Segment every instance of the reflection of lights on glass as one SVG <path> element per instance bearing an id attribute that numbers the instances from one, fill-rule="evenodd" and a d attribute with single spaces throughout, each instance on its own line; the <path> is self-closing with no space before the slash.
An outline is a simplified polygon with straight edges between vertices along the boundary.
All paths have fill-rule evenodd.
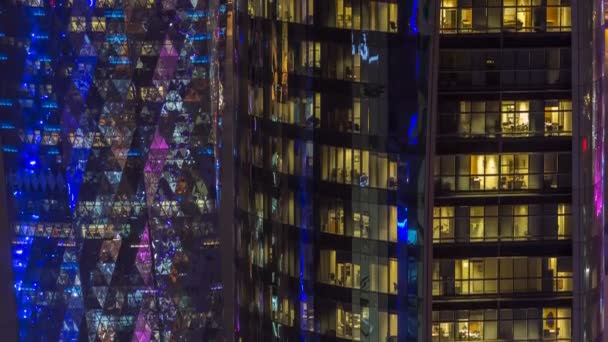
<path id="1" fill-rule="evenodd" d="M 354 33 L 351 33 L 351 53 L 354 57 L 358 53 L 362 61 L 366 61 L 370 64 L 379 62 L 379 55 L 377 54 L 373 56 L 369 57 L 369 48 L 367 44 L 367 37 L 366 33 L 362 33 L 362 40 L 357 44 L 355 44 Z"/>

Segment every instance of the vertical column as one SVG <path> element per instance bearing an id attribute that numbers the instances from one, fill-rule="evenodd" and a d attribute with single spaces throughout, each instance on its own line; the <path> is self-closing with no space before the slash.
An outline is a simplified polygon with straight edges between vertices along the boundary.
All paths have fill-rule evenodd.
<path id="1" fill-rule="evenodd" d="M 13 278 L 11 249 L 12 231 L 8 216 L 7 203 L 7 193 L 4 170 L 3 152 L 0 149 L 0 279 L 3 279 L 0 283 L 0 300 L 2 304 L 2 308 L 0 311 L 0 333 L 5 341 L 17 341 L 17 313 L 14 290 L 12 284 L 14 284 Z"/>
<path id="2" fill-rule="evenodd" d="M 235 263 L 235 236 L 236 232 L 235 207 L 236 196 L 235 187 L 236 180 L 235 175 L 235 140 L 237 135 L 234 123 L 236 109 L 233 101 L 238 98 L 235 93 L 237 90 L 232 83 L 236 81 L 234 70 L 234 61 L 233 57 L 234 45 L 232 32 L 235 21 L 234 8 L 230 6 L 227 10 L 226 22 L 226 45 L 224 50 L 225 56 L 223 71 L 220 76 L 223 80 L 223 90 L 224 106 L 221 118 L 221 138 L 218 142 L 220 147 L 218 157 L 220 165 L 219 177 L 221 183 L 219 207 L 219 220 L 221 247 L 221 258 L 223 289 L 224 341 L 229 342 L 234 340 L 235 334 L 235 322 L 236 294 L 235 285 L 236 279 L 235 275 L 237 271 Z"/>

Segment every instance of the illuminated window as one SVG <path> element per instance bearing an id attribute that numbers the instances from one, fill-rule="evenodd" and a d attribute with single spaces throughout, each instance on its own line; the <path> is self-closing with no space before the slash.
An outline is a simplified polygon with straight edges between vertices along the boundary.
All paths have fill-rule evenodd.
<path id="1" fill-rule="evenodd" d="M 473 101 L 445 102 L 440 109 L 438 125 L 440 135 L 455 135 L 461 137 L 492 137 L 498 134 L 513 137 L 522 137 L 534 135 L 571 135 L 572 127 L 572 105 L 570 100 L 521 100 L 519 101 Z M 540 54 L 542 66 L 545 62 L 545 53 Z M 538 55 L 533 54 L 532 58 Z"/>
<path id="2" fill-rule="evenodd" d="M 331 146 L 323 146 L 321 158 L 322 160 L 322 180 L 338 183 L 343 183 L 356 185 L 362 187 L 369 187 L 387 189 L 397 189 L 397 164 L 395 155 L 388 155 L 384 153 L 378 153 Z"/>
<path id="3" fill-rule="evenodd" d="M 516 154 L 512 155 L 508 154 L 501 156 L 501 167 L 500 188 L 507 190 L 519 190 L 528 188 L 529 184 L 528 176 L 529 172 L 529 156 L 526 154 Z"/>
<path id="4" fill-rule="evenodd" d="M 534 257 L 493 257 L 489 258 L 454 259 L 435 259 L 433 263 L 433 295 L 462 296 L 485 294 L 507 293 L 550 292 L 563 292 L 572 291 L 572 259 L 568 257 L 548 257 L 544 258 Z"/>
<path id="5" fill-rule="evenodd" d="M 327 216 L 326 231 L 333 234 L 344 235 L 344 209 L 340 207 L 335 207 L 337 208 L 332 208 L 327 211 Z"/>
<path id="6" fill-rule="evenodd" d="M 114 6 L 114 0 L 96 0 L 95 7 L 100 8 L 106 7 L 110 7 Z"/>
<path id="7" fill-rule="evenodd" d="M 106 27 L 106 22 L 105 17 L 92 17 L 91 22 L 91 27 L 92 31 L 103 32 L 105 31 Z"/>
<path id="8" fill-rule="evenodd" d="M 571 336 L 571 319 L 570 321 L 571 310 L 568 308 L 544 308 L 543 311 L 543 337 L 546 339 L 560 339 L 565 338 L 569 339 Z"/>
<path id="9" fill-rule="evenodd" d="M 454 239 L 454 207 L 435 207 L 433 210 L 433 241 L 453 241 Z"/>
<path id="10" fill-rule="evenodd" d="M 316 94 L 315 92 L 314 111 L 314 127 L 319 127 L 321 119 L 321 93 L 317 92 Z M 307 121 L 308 123 L 308 119 L 307 117 Z"/>
<path id="11" fill-rule="evenodd" d="M 307 0 L 303 1 L 293 0 L 277 0 L 276 4 L 277 14 L 278 19 L 282 21 L 302 23 L 309 24 L 313 24 L 314 12 L 314 0 Z"/>
<path id="12" fill-rule="evenodd" d="M 321 65 L 321 44 L 318 42 L 310 42 L 306 41 L 301 43 L 301 66 L 311 68 L 313 67 L 318 69 Z"/>
<path id="13" fill-rule="evenodd" d="M 566 239 L 571 237 L 571 209 L 570 205 L 564 204 L 559 204 L 558 207 L 557 219 L 558 221 L 558 229 L 557 233 L 558 235 L 558 239 Z"/>
<path id="14" fill-rule="evenodd" d="M 553 292 L 572 291 L 573 287 L 572 278 L 572 265 L 571 258 L 557 258 L 553 257 L 548 259 L 548 267 L 551 274 L 553 278 Z"/>
<path id="15" fill-rule="evenodd" d="M 78 17 L 72 17 L 71 20 L 70 27 L 70 31 L 75 32 L 84 32 L 86 29 L 86 18 L 84 17 L 80 17 L 76 16 Z"/>
<path id="16" fill-rule="evenodd" d="M 470 158 L 470 172 L 471 176 L 470 185 L 471 190 L 488 190 L 497 189 L 498 183 L 498 167 L 499 159 L 498 155 L 472 155 Z"/>
<path id="17" fill-rule="evenodd" d="M 441 33 L 479 33 L 507 31 L 520 32 L 566 31 L 571 30 L 571 21 L 570 0 L 507 0 L 501 1 L 441 0 L 440 21 Z"/>
<path id="18" fill-rule="evenodd" d="M 351 0 L 336 0 L 336 27 L 341 28 L 353 28 L 353 10 Z"/>
<path id="19" fill-rule="evenodd" d="M 542 308 L 532 308 L 488 310 L 433 311 L 432 316 L 433 323 L 432 330 L 432 341 L 469 341 L 473 340 L 494 341 L 553 341 L 558 340 L 571 341 L 571 308 L 540 307 Z"/>
<path id="20" fill-rule="evenodd" d="M 441 13 L 440 17 L 441 23 L 441 32 L 456 32 L 458 25 L 458 17 L 457 0 L 442 0 L 441 5 Z"/>
<path id="21" fill-rule="evenodd" d="M 546 17 L 547 15 L 546 23 L 548 31 L 571 31 L 571 15 L 570 0 L 547 0 L 547 4 Z"/>
<path id="22" fill-rule="evenodd" d="M 501 130 L 504 135 L 514 135 L 519 134 L 528 135 L 530 128 L 529 105 L 529 101 L 503 101 L 501 105 Z"/>
<path id="23" fill-rule="evenodd" d="M 565 101 L 561 100 L 559 101 L 556 100 L 552 101 L 546 101 L 544 110 L 545 118 L 544 122 L 545 132 L 546 135 L 571 135 L 572 131 L 572 105 L 571 101 Z"/>

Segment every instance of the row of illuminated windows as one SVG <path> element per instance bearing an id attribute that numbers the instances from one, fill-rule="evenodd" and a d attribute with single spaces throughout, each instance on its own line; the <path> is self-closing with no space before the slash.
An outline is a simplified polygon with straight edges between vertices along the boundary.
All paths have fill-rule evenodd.
<path id="1" fill-rule="evenodd" d="M 304 127 L 310 127 L 315 126 L 315 122 L 320 121 L 321 111 L 321 93 L 317 92 L 311 93 L 307 96 L 290 96 L 287 100 L 282 102 L 276 101 L 271 101 L 269 110 L 265 111 L 264 106 L 265 93 L 263 87 L 254 87 L 250 85 L 248 89 L 248 114 L 254 116 L 262 118 L 267 111 L 271 121 L 290 124 L 294 124 Z"/>
<path id="2" fill-rule="evenodd" d="M 301 176 L 311 176 L 313 172 L 314 154 L 313 143 L 309 141 L 296 140 L 279 137 L 269 137 L 264 139 L 262 143 L 258 143 L 248 139 L 242 139 L 240 143 L 240 150 L 241 160 L 259 168 L 263 168 L 278 173 Z M 281 178 L 274 174 L 273 185 L 278 186 Z"/>
<path id="3" fill-rule="evenodd" d="M 291 44 L 283 62 L 285 69 L 292 73 L 311 76 L 320 76 L 327 79 L 334 79 L 352 82 L 383 82 L 385 75 L 379 69 L 386 57 L 386 48 L 380 48 L 375 45 L 367 45 L 367 32 L 351 36 L 351 44 L 337 44 L 333 42 L 301 41 Z"/>
<path id="4" fill-rule="evenodd" d="M 378 204 L 354 201 L 350 202 L 344 202 L 339 200 L 333 201 L 324 200 L 320 207 L 320 215 L 321 231 L 326 233 L 368 239 L 397 242 L 397 211 L 396 206 L 390 206 Z"/>
<path id="5" fill-rule="evenodd" d="M 277 20 L 288 22 L 312 25 L 314 22 L 314 0 L 248 0 L 248 14 L 252 17 L 260 17 L 269 18 L 273 17 Z"/>
<path id="6" fill-rule="evenodd" d="M 527 292 L 557 292 L 572 291 L 572 257 L 494 257 L 490 258 L 484 258 L 433 260 L 433 296 L 454 296 L 492 294 L 503 294 Z"/>
<path id="7" fill-rule="evenodd" d="M 398 263 L 397 259 L 361 255 L 349 252 L 344 252 L 332 250 L 321 250 L 320 255 L 317 278 L 319 282 L 348 288 L 352 288 L 367 291 L 396 294 L 398 290 Z"/>
<path id="8" fill-rule="evenodd" d="M 508 136 L 523 136 L 540 135 L 551 136 L 572 134 L 572 103 L 568 100 L 534 100 L 530 101 L 471 101 L 450 102 L 443 104 L 442 109 L 443 113 L 439 114 L 439 134 L 445 136 L 471 137 L 488 136 L 492 137 L 497 135 Z"/>
<path id="9" fill-rule="evenodd" d="M 306 215 L 306 210 L 300 206 L 300 202 L 297 198 L 297 194 L 291 191 L 284 191 L 279 194 L 275 195 L 266 194 L 262 192 L 256 192 L 253 196 L 253 200 L 249 200 L 249 188 L 243 186 L 239 198 L 241 203 L 240 208 L 250 213 L 256 214 L 259 219 L 267 219 L 272 221 L 299 227 L 306 222 L 310 222 L 302 215 Z M 243 179 L 242 184 L 249 184 L 245 181 L 251 181 Z"/>
<path id="10" fill-rule="evenodd" d="M 61 136 L 58 131 L 36 130 L 29 131 L 25 131 L 24 142 L 32 144 L 37 144 L 49 146 L 53 146 L 58 144 L 61 140 Z"/>
<path id="11" fill-rule="evenodd" d="M 294 304 L 292 300 L 288 297 L 282 297 L 275 295 L 273 295 L 270 302 L 271 308 L 270 307 L 271 319 L 276 322 L 289 326 L 294 326 L 295 315 Z"/>
<path id="12" fill-rule="evenodd" d="M 322 201 L 319 211 L 320 230 L 325 233 L 367 239 L 397 242 L 397 211 L 395 206 L 384 205 L 355 201 L 347 202 L 337 201 Z M 245 211 L 255 215 L 259 220 L 260 230 L 264 219 L 268 219 L 272 221 L 300 227 L 306 223 L 310 224 L 312 217 L 303 217 L 311 213 L 307 208 L 302 208 L 294 192 L 283 192 L 277 196 L 256 192 L 252 200 L 249 199 L 249 187 L 241 187 L 240 208 Z M 214 209 L 214 203 L 208 200 L 199 200 L 199 207 L 210 210 Z M 438 218 L 449 222 L 454 219 Z"/>
<path id="13" fill-rule="evenodd" d="M 309 246 L 301 246 L 299 241 L 292 239 L 287 231 L 278 230 L 268 234 L 264 234 L 263 219 L 254 215 L 249 215 L 237 224 L 237 242 L 239 257 L 247 261 L 250 266 L 256 266 L 260 268 L 268 268 L 279 274 L 288 275 L 292 277 L 303 276 L 308 279 L 311 279 L 310 267 L 302 267 L 301 262 L 308 259 L 300 259 L 300 256 L 296 254 L 298 249 L 310 249 Z"/>
<path id="14" fill-rule="evenodd" d="M 397 179 L 397 156 L 389 154 L 371 151 L 347 148 L 331 146 L 322 146 L 321 151 L 321 180 L 326 181 L 344 184 L 350 184 L 362 187 L 366 187 L 395 190 L 398 186 Z"/>
<path id="15" fill-rule="evenodd" d="M 435 161 L 435 183 L 438 191 L 500 191 L 554 189 L 571 187 L 571 153 L 510 153 L 508 154 L 470 155 L 452 155 L 436 156 Z"/>
<path id="16" fill-rule="evenodd" d="M 511 32 L 571 32 L 571 10 L 569 0 L 550 0 L 546 2 L 539 0 L 505 0 L 503 4 L 498 0 L 489 0 L 487 4 L 485 0 L 442 0 L 440 17 L 441 33 L 449 34 L 460 33 L 492 33 L 504 31 Z"/>
<path id="17" fill-rule="evenodd" d="M 313 331 L 328 337 L 335 337 L 357 341 L 371 339 L 379 341 L 389 340 L 398 336 L 398 314 L 380 310 L 376 307 L 363 305 L 353 306 L 349 303 L 342 303 L 310 296 L 298 303 L 293 301 L 293 296 L 281 295 L 283 289 L 272 286 L 249 285 L 242 284 L 239 286 L 241 299 L 250 306 L 255 306 L 258 313 L 269 312 L 273 321 L 289 326 L 294 326 L 296 315 L 300 317 L 301 329 L 307 331 Z M 275 327 L 273 332 L 275 337 L 279 339 L 284 338 L 280 327 Z"/>
<path id="18" fill-rule="evenodd" d="M 330 332 L 332 336 L 335 330 L 335 336 L 344 339 L 351 339 L 355 341 L 367 340 L 371 337 L 378 341 L 389 340 L 398 336 L 398 315 L 380 311 L 373 310 L 365 306 L 360 308 L 360 313 L 343 307 L 342 305 L 338 304 L 336 309 L 335 318 L 335 329 L 327 329 L 326 332 Z M 333 326 L 334 317 L 328 317 L 331 325 Z M 372 311 L 376 311 L 374 315 L 372 317 Z M 323 319 L 321 322 L 323 331 Z M 374 325 L 378 329 L 373 329 Z"/>
<path id="19" fill-rule="evenodd" d="M 327 18 L 327 25 L 332 27 L 369 31 L 398 32 L 398 4 L 390 2 L 361 0 L 334 0 L 327 3 L 330 15 Z M 335 13 L 335 17 L 332 17 L 331 13 Z"/>
<path id="20" fill-rule="evenodd" d="M 266 155 L 270 156 L 266 166 L 273 171 L 279 172 L 292 175 L 311 175 L 313 166 L 313 146 L 312 142 L 304 142 L 285 138 L 275 137 L 268 137 L 266 145 Z M 259 163 L 259 151 L 256 151 L 255 158 L 255 164 Z"/>
<path id="21" fill-rule="evenodd" d="M 265 111 L 271 121 L 297 125 L 303 127 L 318 127 L 346 133 L 365 134 L 386 134 L 388 123 L 386 116 L 378 115 L 372 118 L 372 113 L 381 113 L 385 111 L 385 102 L 379 99 L 364 97 L 352 97 L 342 98 L 338 96 L 333 96 L 326 102 L 323 112 L 321 107 L 322 99 L 322 94 L 318 92 L 312 93 L 307 96 L 290 96 L 285 102 L 274 101 L 270 102 L 268 110 L 264 111 L 264 101 L 265 95 L 264 88 L 250 86 L 248 94 L 248 114 L 254 116 L 263 118 Z"/>
<path id="22" fill-rule="evenodd" d="M 467 311 L 433 311 L 432 316 L 433 323 L 432 332 L 432 342 L 474 341 L 570 341 L 572 336 L 571 327 L 571 309 L 566 307 L 543 307 L 542 308 L 512 309 Z"/>
<path id="23" fill-rule="evenodd" d="M 394 2 L 362 0 L 331 0 L 323 3 L 321 11 L 324 19 L 324 26 L 369 31 L 398 32 L 398 4 Z M 248 14 L 253 17 L 273 18 L 281 21 L 311 25 L 314 23 L 314 0 L 303 1 L 299 0 L 278 0 L 274 1 L 264 0 L 253 0 L 248 2 Z"/>
<path id="24" fill-rule="evenodd" d="M 70 22 L 68 30 L 72 32 L 82 32 L 87 31 L 87 17 L 81 16 L 72 16 Z M 95 32 L 106 32 L 106 17 L 91 17 L 89 30 Z"/>
<path id="25" fill-rule="evenodd" d="M 117 0 L 96 0 L 89 3 L 91 7 L 95 6 L 97 8 L 112 8 L 117 4 Z M 129 4 L 135 7 L 146 8 L 150 9 L 155 6 L 156 0 L 132 0 Z M 18 1 L 28 6 L 37 7 L 44 7 L 44 0 L 20 0 Z M 72 7 L 75 0 L 63 0 L 60 4 L 64 7 Z M 166 2 L 164 6 L 166 10 L 172 8 L 168 8 L 171 2 Z M 172 9 L 176 9 L 174 4 Z"/>
<path id="26" fill-rule="evenodd" d="M 572 233 L 571 228 L 571 209 L 569 204 L 524 204 L 518 205 L 483 206 L 436 207 L 433 210 L 433 243 L 467 242 L 514 241 L 550 239 L 569 239 Z"/>

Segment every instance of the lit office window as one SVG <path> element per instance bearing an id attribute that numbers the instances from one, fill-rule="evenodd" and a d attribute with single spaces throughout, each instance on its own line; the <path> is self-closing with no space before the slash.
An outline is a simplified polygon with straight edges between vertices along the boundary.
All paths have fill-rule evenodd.
<path id="1" fill-rule="evenodd" d="M 307 24 L 313 24 L 314 12 L 314 0 L 276 0 L 276 7 L 277 19 L 283 21 Z M 256 7 L 257 8 L 261 7 L 259 3 Z M 272 0 L 268 3 L 272 4 Z M 268 6 L 267 2 L 266 6 Z"/>
<path id="2" fill-rule="evenodd" d="M 331 234 L 342 235 L 359 238 L 396 242 L 397 238 L 397 211 L 395 206 L 390 206 L 372 203 L 355 201 L 349 202 L 344 202 L 341 200 L 328 200 L 322 202 L 320 211 L 321 229 L 322 232 Z"/>
<path id="3" fill-rule="evenodd" d="M 570 100 L 518 100 L 516 101 L 465 101 L 451 102 L 447 101 L 441 104 L 438 123 L 439 135 L 444 136 L 454 136 L 466 138 L 473 137 L 495 137 L 499 135 L 507 137 L 546 136 L 568 136 L 572 134 L 572 105 Z"/>
<path id="4" fill-rule="evenodd" d="M 570 0 L 550 0 L 546 1 L 540 0 L 442 0 L 440 16 L 441 20 L 441 33 L 491 33 L 504 31 L 511 32 L 555 32 L 571 30 L 571 21 Z"/>
<path id="5" fill-rule="evenodd" d="M 517 205 L 481 206 L 434 207 L 433 215 L 433 243 L 451 243 L 455 242 L 466 243 L 501 241 L 505 242 L 537 240 L 571 239 L 571 218 L 570 205 L 564 204 L 521 204 Z"/>
<path id="6" fill-rule="evenodd" d="M 433 295 L 440 296 L 460 296 L 490 294 L 503 293 L 501 294 L 539 292 L 568 292 L 573 290 L 572 275 L 572 257 L 493 257 L 491 258 L 451 259 L 436 259 L 433 263 Z"/>
<path id="7" fill-rule="evenodd" d="M 544 109 L 545 111 L 545 135 L 572 135 L 572 105 L 571 101 L 557 100 L 552 101 L 546 101 Z"/>
<path id="8" fill-rule="evenodd" d="M 501 132 L 505 135 L 509 136 L 510 135 L 522 134 L 527 135 L 530 130 L 529 101 L 503 101 L 501 107 Z"/>
<path id="9" fill-rule="evenodd" d="M 91 22 L 91 30 L 97 32 L 105 32 L 106 28 L 106 21 L 105 17 L 92 17 Z"/>
<path id="10" fill-rule="evenodd" d="M 548 307 L 534 308 L 489 310 L 433 311 L 432 316 L 433 321 L 432 342 L 447 341 L 468 341 L 473 340 L 496 341 L 510 341 L 514 340 L 531 341 L 571 341 L 571 308 Z"/>
<path id="11" fill-rule="evenodd" d="M 76 16 L 71 18 L 71 20 L 69 30 L 73 32 L 84 32 L 86 29 L 86 17 Z"/>
<path id="12" fill-rule="evenodd" d="M 321 174 L 322 180 L 336 183 L 351 184 L 356 186 L 378 188 L 392 190 L 396 190 L 398 185 L 397 180 L 397 159 L 395 155 L 370 151 L 330 146 L 323 146 L 321 152 Z"/>
<path id="13" fill-rule="evenodd" d="M 435 187 L 438 192 L 467 191 L 512 191 L 569 188 L 571 184 L 570 176 L 571 172 L 571 155 L 567 153 L 514 153 L 516 154 L 470 155 L 454 155 L 436 156 L 435 161 Z"/>
<path id="14" fill-rule="evenodd" d="M 359 289 L 366 291 L 377 292 L 391 294 L 397 294 L 398 286 L 398 260 L 393 258 L 377 257 L 379 258 L 362 258 L 360 254 L 343 251 L 329 250 L 321 250 L 319 262 L 318 281 L 324 283 L 341 287 Z"/>
<path id="15" fill-rule="evenodd" d="M 359 2 L 351 0 L 335 0 L 335 24 L 329 24 L 338 28 L 388 32 L 398 32 L 398 4 L 394 2 L 380 1 L 373 1 Z"/>
<path id="16" fill-rule="evenodd" d="M 435 207 L 433 211 L 433 242 L 439 242 L 443 241 L 448 242 L 454 241 L 454 232 L 455 228 L 454 213 L 454 207 Z"/>
<path id="17" fill-rule="evenodd" d="M 301 44 L 300 50 L 301 54 L 300 59 L 300 66 L 307 68 L 317 68 L 317 69 L 321 67 L 321 46 L 320 42 L 304 41 Z"/>
<path id="18" fill-rule="evenodd" d="M 108 8 L 114 6 L 114 0 L 97 0 L 95 4 L 95 7 L 100 8 Z"/>

